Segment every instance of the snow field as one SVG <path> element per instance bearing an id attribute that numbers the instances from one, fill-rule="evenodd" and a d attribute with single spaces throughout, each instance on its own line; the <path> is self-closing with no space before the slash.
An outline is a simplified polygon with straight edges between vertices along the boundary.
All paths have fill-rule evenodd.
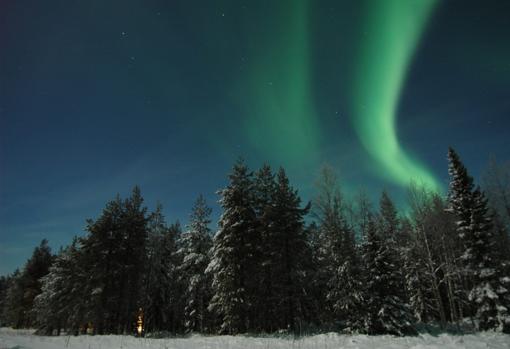
<path id="1" fill-rule="evenodd" d="M 333 333 L 317 335 L 294 340 L 289 339 L 265 337 L 225 336 L 192 336 L 188 338 L 172 338 L 160 339 L 138 338 L 130 336 L 111 335 L 99 336 L 67 336 L 53 337 L 35 336 L 29 331 L 21 331 L 3 328 L 0 331 L 0 349 L 58 349 L 62 348 L 77 349 L 200 349 L 331 349 L 458 349 L 487 349 L 510 349 L 510 335 L 491 332 L 465 335 L 461 336 L 445 334 L 435 336 L 424 334 L 414 337 L 373 336 L 359 335 L 341 335 Z"/>

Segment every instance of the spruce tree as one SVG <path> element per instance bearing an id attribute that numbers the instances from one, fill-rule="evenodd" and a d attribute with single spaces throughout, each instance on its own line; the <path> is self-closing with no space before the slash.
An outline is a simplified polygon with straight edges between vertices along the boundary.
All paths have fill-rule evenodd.
<path id="1" fill-rule="evenodd" d="M 9 277 L 9 281 L 5 293 L 5 297 L 3 306 L 2 311 L 2 324 L 8 326 L 16 328 L 22 327 L 23 317 L 24 313 L 23 304 L 23 296 L 24 292 L 21 283 L 21 273 L 18 269 Z"/>
<path id="2" fill-rule="evenodd" d="M 48 274 L 51 265 L 53 261 L 53 256 L 47 240 L 43 239 L 39 246 L 35 248 L 31 257 L 26 263 L 21 273 L 14 276 L 8 290 L 6 295 L 4 317 L 7 323 L 16 328 L 27 328 L 36 325 L 36 315 L 33 310 L 34 298 L 41 293 L 41 278 Z"/>
<path id="3" fill-rule="evenodd" d="M 455 215 L 456 219 L 457 231 L 459 237 L 462 241 L 468 233 L 469 235 L 472 206 L 473 208 L 473 197 L 472 193 L 474 188 L 473 179 L 468 173 L 467 170 L 462 163 L 457 153 L 451 148 L 448 149 L 448 158 L 449 164 L 448 171 L 450 178 L 448 194 L 449 212 Z"/>
<path id="4" fill-rule="evenodd" d="M 75 238 L 72 244 L 59 252 L 49 270 L 48 274 L 41 278 L 42 288 L 42 292 L 35 298 L 34 307 L 37 322 L 38 332 L 50 335 L 55 331 L 59 334 L 61 329 L 76 329 L 81 319 L 78 318 L 81 312 L 76 310 L 80 308 L 81 298 L 81 285 L 77 280 L 82 274 L 81 268 L 78 264 L 79 260 L 77 246 L 77 239 Z"/>
<path id="5" fill-rule="evenodd" d="M 298 332 L 306 322 L 310 321 L 309 317 L 311 305 L 308 295 L 309 283 L 311 279 L 311 253 L 306 230 L 304 224 L 304 216 L 309 212 L 310 204 L 301 209 L 301 200 L 297 192 L 290 185 L 284 169 L 280 168 L 277 174 L 275 195 L 273 202 L 272 240 L 274 253 L 272 257 L 276 268 L 275 273 L 276 277 L 273 283 L 279 301 L 275 310 L 281 316 L 277 324 L 279 329 L 286 329 L 292 332 Z"/>
<path id="6" fill-rule="evenodd" d="M 479 329 L 483 330 L 496 329 L 500 331 L 510 332 L 510 313 L 508 307 L 510 304 L 510 293 L 507 287 L 504 277 L 500 279 L 499 271 L 500 272 L 496 251 L 491 229 L 491 221 L 487 214 L 487 202 L 482 192 L 477 188 L 473 193 L 473 205 L 471 216 L 469 234 L 466 234 L 464 240 L 466 248 L 464 253 L 462 259 L 469 273 L 473 279 L 473 287 L 470 291 L 469 295 L 469 299 L 475 306 Z"/>
<path id="7" fill-rule="evenodd" d="M 313 203 L 313 213 L 318 222 L 318 234 L 314 252 L 317 262 L 317 272 L 315 276 L 317 286 L 322 293 L 319 299 L 325 302 L 321 306 L 322 310 L 320 315 L 322 323 L 329 325 L 334 322 L 340 323 L 343 317 L 340 302 L 347 299 L 344 287 L 345 278 L 350 277 L 344 273 L 351 268 L 344 268 L 352 264 L 343 264 L 347 262 L 347 255 L 352 256 L 355 245 L 354 240 L 350 238 L 351 230 L 347 225 L 345 214 L 344 199 L 339 189 L 336 177 L 332 169 L 327 166 L 322 169 L 321 174 L 317 182 L 318 194 Z"/>
<path id="8" fill-rule="evenodd" d="M 176 239 L 178 238 L 179 230 L 178 226 L 167 227 L 161 204 L 157 204 L 155 211 L 151 213 L 148 222 L 148 232 L 146 246 L 146 253 L 144 269 L 143 284 L 140 305 L 142 309 L 144 317 L 144 332 L 151 333 L 167 330 L 172 330 L 174 317 L 169 314 L 174 314 L 172 307 L 178 303 L 175 298 L 174 293 L 175 284 L 179 281 L 176 275 L 178 264 L 176 257 L 177 244 Z"/>
<path id="9" fill-rule="evenodd" d="M 5 308 L 6 299 L 7 295 L 7 291 L 9 287 L 9 285 L 12 279 L 12 275 L 9 275 L 5 276 L 0 276 L 0 327 L 3 327 L 7 325 L 7 322 L 5 321 L 3 311 Z"/>
<path id="10" fill-rule="evenodd" d="M 100 334 L 116 332 L 117 323 L 115 322 L 114 315 L 117 310 L 118 302 L 115 295 L 120 286 L 118 282 L 122 268 L 118 249 L 124 237 L 120 227 L 122 211 L 122 199 L 118 196 L 113 200 L 108 202 L 100 215 L 96 220 L 88 219 L 86 229 L 88 233 L 82 240 L 83 252 L 83 262 L 88 266 L 86 280 L 83 286 L 87 307 L 84 319 L 86 323 L 92 325 L 95 333 Z"/>
<path id="11" fill-rule="evenodd" d="M 363 258 L 366 274 L 365 288 L 366 300 L 365 330 L 370 334 L 392 334 L 400 336 L 417 333 L 413 326 L 413 318 L 409 308 L 402 296 L 401 287 L 401 277 L 395 255 L 391 250 L 392 245 L 385 240 L 380 232 L 378 232 L 375 223 L 371 220 L 368 227 L 368 232 L 363 245 Z"/>
<path id="12" fill-rule="evenodd" d="M 456 217 L 457 231 L 463 245 L 463 252 L 460 257 L 463 272 L 469 282 L 468 297 L 473 311 L 478 323 L 478 328 L 482 330 L 495 329 L 510 332 L 509 299 L 509 291 L 505 286 L 506 275 L 498 275 L 497 256 L 497 251 L 494 247 L 495 242 L 492 235 L 491 220 L 488 214 L 487 200 L 479 188 L 473 189 L 473 181 L 455 151 L 450 148 L 448 153 L 450 181 L 448 197 L 449 201 L 449 211 Z"/>
<path id="13" fill-rule="evenodd" d="M 134 332 L 134 321 L 137 315 L 142 283 L 143 265 L 146 253 L 145 249 L 145 245 L 147 234 L 147 209 L 143 204 L 144 200 L 141 194 L 139 186 L 134 186 L 130 197 L 124 201 L 124 213 L 121 226 L 124 237 L 121 241 L 120 250 L 121 266 L 120 285 L 125 291 L 119 292 L 119 315 L 118 333 L 127 333 Z"/>
<path id="14" fill-rule="evenodd" d="M 383 190 L 380 200 L 379 204 L 380 210 L 380 230 L 383 235 L 391 240 L 396 241 L 400 226 L 400 222 L 397 211 L 394 205 L 387 192 Z"/>
<path id="15" fill-rule="evenodd" d="M 504 224 L 499 214 L 495 210 L 490 209 L 489 215 L 492 221 L 492 233 L 493 239 L 498 242 L 494 246 L 497 252 L 495 257 L 501 265 L 501 272 L 505 275 L 510 275 L 510 237 L 508 228 Z"/>
<path id="16" fill-rule="evenodd" d="M 361 276 L 362 269 L 357 247 L 353 244 L 344 244 L 344 261 L 335 274 L 333 279 L 330 297 L 336 301 L 333 304 L 333 308 L 345 331 L 357 333 L 364 331 L 364 304 L 365 296 L 363 290 L 363 280 Z"/>
<path id="17" fill-rule="evenodd" d="M 400 292 L 400 297 L 403 301 L 407 299 L 405 284 L 405 276 L 403 272 L 406 248 L 407 250 L 410 238 L 409 235 L 409 226 L 406 224 L 402 224 L 401 220 L 398 216 L 397 210 L 393 202 L 387 192 L 383 190 L 379 203 L 378 230 L 384 243 L 388 246 L 388 253 L 391 254 L 396 266 L 395 272 L 400 281 L 395 290 Z"/>
<path id="18" fill-rule="evenodd" d="M 211 329 L 211 320 L 207 307 L 211 297 L 210 290 L 210 275 L 205 273 L 206 268 L 210 261 L 210 249 L 212 245 L 212 235 L 209 226 L 210 222 L 211 208 L 207 206 L 205 199 L 201 194 L 197 199 L 193 207 L 188 228 L 181 238 L 179 254 L 181 255 L 182 263 L 179 268 L 185 280 L 185 307 L 184 311 L 185 321 L 185 327 L 188 332 L 200 332 L 202 333 Z"/>
<path id="19" fill-rule="evenodd" d="M 166 294 L 164 306 L 160 311 L 163 316 L 162 329 L 173 332 L 173 334 L 182 333 L 184 329 L 185 300 L 184 295 L 186 286 L 184 281 L 184 277 L 179 267 L 182 263 L 182 257 L 178 252 L 180 248 L 180 241 L 182 234 L 182 227 L 178 221 L 170 225 L 167 232 L 163 235 L 162 242 L 162 271 L 166 272 L 168 279 L 168 288 L 165 289 Z"/>
<path id="20" fill-rule="evenodd" d="M 232 172 L 229 176 L 229 184 L 220 193 L 221 197 L 220 201 L 223 211 L 219 223 L 219 229 L 213 238 L 212 259 L 206 270 L 212 275 L 213 280 L 212 285 L 213 295 L 208 309 L 220 318 L 220 332 L 233 334 L 245 332 L 248 328 L 248 315 L 251 290 L 247 288 L 248 281 L 251 277 L 248 272 L 251 266 L 252 253 L 256 242 L 252 237 L 257 234 L 256 227 L 256 216 L 253 204 L 253 188 L 252 175 L 242 160 L 238 160 L 234 166 Z"/>
<path id="21" fill-rule="evenodd" d="M 88 220 L 87 228 L 88 234 L 82 241 L 84 263 L 88 264 L 86 290 L 89 305 L 86 316 L 87 321 L 93 324 L 95 333 L 130 333 L 134 331 L 134 323 L 138 313 L 145 249 L 148 219 L 139 188 L 135 186 L 129 199 L 122 200 L 119 196 L 107 204 L 100 217 L 96 220 Z"/>
<path id="22" fill-rule="evenodd" d="M 259 243 L 254 245 L 254 257 L 259 260 L 253 264 L 258 269 L 252 270 L 252 275 L 251 282 L 257 285 L 253 294 L 252 304 L 253 304 L 255 322 L 252 327 L 261 331 L 271 332 L 275 329 L 279 315 L 276 311 L 276 307 L 279 301 L 275 291 L 275 282 L 277 265 L 278 261 L 274 258 L 276 253 L 274 249 L 273 233 L 275 228 L 273 223 L 275 211 L 273 208 L 273 202 L 276 191 L 276 186 L 275 177 L 269 165 L 264 164 L 261 169 L 256 172 L 254 180 L 254 207 L 256 215 L 256 226 L 257 234 L 260 239 Z"/>

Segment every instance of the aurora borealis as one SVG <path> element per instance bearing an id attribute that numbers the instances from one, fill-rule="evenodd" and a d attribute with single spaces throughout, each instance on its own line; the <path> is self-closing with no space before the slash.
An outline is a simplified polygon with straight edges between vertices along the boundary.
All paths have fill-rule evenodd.
<path id="1" fill-rule="evenodd" d="M 397 134 L 397 115 L 399 98 L 405 82 L 407 70 L 428 18 L 435 4 L 434 0 L 413 0 L 409 1 L 389 0 L 387 1 L 376 1 L 371 4 L 367 12 L 365 36 L 360 44 L 360 60 L 356 70 L 353 95 L 353 122 L 362 144 L 380 165 L 380 172 L 390 180 L 400 185 L 406 186 L 413 180 L 433 190 L 439 190 L 439 185 L 433 174 L 423 165 L 409 155 L 400 145 Z"/>
<path id="2" fill-rule="evenodd" d="M 276 151 L 284 155 L 287 160 L 294 161 L 302 161 L 302 157 L 310 158 L 316 156 L 320 145 L 320 121 L 315 109 L 311 83 L 312 68 L 310 64 L 310 47 L 308 10 L 309 6 L 308 1 L 296 1 L 286 7 L 286 17 L 284 23 L 280 23 L 270 43 L 263 43 L 267 48 L 260 53 L 255 53 L 256 59 L 249 68 L 248 76 L 241 76 L 241 84 L 247 84 L 248 98 L 254 102 L 244 104 L 254 110 L 245 109 L 243 112 L 251 116 L 245 119 L 244 129 L 248 137 L 258 150 L 269 155 L 269 159 L 273 160 L 272 152 Z M 260 142 L 261 139 L 269 139 L 269 142 Z"/>
<path id="3" fill-rule="evenodd" d="M 69 243 L 73 234 L 82 234 L 85 218 L 96 216 L 107 199 L 128 193 L 133 185 L 139 184 L 149 205 L 161 200 L 169 222 L 178 219 L 185 225 L 191 205 L 198 193 L 203 193 L 218 215 L 216 190 L 225 183 L 225 176 L 237 156 L 243 156 L 253 169 L 266 161 L 275 167 L 283 165 L 305 201 L 314 196 L 314 181 L 322 164 L 329 163 L 339 174 L 343 190 L 351 196 L 362 188 L 374 199 L 386 188 L 399 205 L 405 205 L 406 187 L 412 179 L 442 194 L 446 186 L 446 148 L 454 145 L 473 174 L 479 175 L 491 154 L 502 161 L 510 159 L 508 143 L 510 106 L 510 57 L 508 16 L 510 3 L 503 1 L 370 0 L 354 1 L 320 0 L 217 0 L 40 1 L 24 0 L 1 3 L 0 11 L 0 260 L 9 260 L 0 273 L 9 272 L 28 256 L 35 241 L 47 237 L 55 248 Z"/>

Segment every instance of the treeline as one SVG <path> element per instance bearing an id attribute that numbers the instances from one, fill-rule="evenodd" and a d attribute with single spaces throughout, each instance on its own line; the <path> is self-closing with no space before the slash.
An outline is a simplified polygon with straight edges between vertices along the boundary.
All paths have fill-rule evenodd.
<path id="1" fill-rule="evenodd" d="M 87 221 L 86 235 L 74 239 L 71 245 L 53 255 L 44 239 L 22 270 L 0 280 L 1 326 L 36 327 L 42 334 L 79 333 L 134 333 L 139 319 L 143 319 L 144 333 L 179 334 L 193 332 L 222 334 L 329 331 L 403 335 L 416 334 L 416 324 L 436 324 L 444 329 L 464 325 L 466 320 L 477 330 L 510 331 L 510 248 L 508 230 L 510 219 L 510 183 L 507 172 L 495 165 L 488 171 L 484 185 L 487 195 L 477 186 L 452 148 L 448 153 L 450 181 L 447 198 L 413 185 L 409 191 L 409 213 L 399 214 L 388 194 L 382 193 L 378 209 L 374 209 L 365 194 L 350 200 L 343 195 L 332 171 L 326 168 L 322 171 L 315 200 L 304 205 L 281 167 L 276 173 L 267 164 L 253 174 L 240 159 L 233 167 L 227 186 L 219 192 L 222 212 L 216 233 L 211 232 L 211 210 L 201 195 L 193 207 L 189 223 L 184 231 L 179 223 L 167 224 L 159 204 L 154 212 L 148 212 L 137 186 L 128 199 L 117 198 L 107 203 L 99 218 Z"/>

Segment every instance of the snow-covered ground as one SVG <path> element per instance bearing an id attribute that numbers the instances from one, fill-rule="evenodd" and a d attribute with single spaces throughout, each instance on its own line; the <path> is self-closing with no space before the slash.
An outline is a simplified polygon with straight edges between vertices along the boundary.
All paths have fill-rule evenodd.
<path id="1" fill-rule="evenodd" d="M 297 340 L 276 338 L 258 338 L 239 336 L 194 336 L 189 338 L 175 339 L 149 339 L 115 335 L 101 336 L 73 336 L 45 337 L 32 335 L 30 331 L 19 331 L 4 328 L 0 330 L 0 349 L 57 349 L 61 348 L 88 349 L 105 349 L 109 348 L 136 349 L 195 349 L 199 348 L 216 349 L 280 349 L 284 348 L 307 349 L 338 349 L 343 348 L 372 349 L 398 349 L 402 348 L 426 349 L 451 349 L 455 348 L 478 349 L 486 348 L 497 349 L 510 349 L 510 335 L 494 333 L 487 333 L 459 336 L 443 334 L 438 336 L 424 335 L 401 338 L 389 336 L 371 336 L 357 335 L 353 336 L 332 334 L 327 334 L 312 336 Z"/>

